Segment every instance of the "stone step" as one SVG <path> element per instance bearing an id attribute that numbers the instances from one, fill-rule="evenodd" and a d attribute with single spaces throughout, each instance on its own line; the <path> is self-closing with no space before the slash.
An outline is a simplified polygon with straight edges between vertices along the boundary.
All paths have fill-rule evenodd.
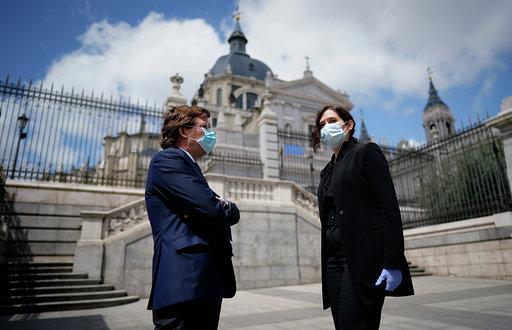
<path id="1" fill-rule="evenodd" d="M 31 216 L 48 217 L 54 216 L 59 217 L 73 217 L 80 218 L 80 210 L 90 209 L 90 207 L 75 205 L 68 205 L 58 204 L 54 202 L 49 203 L 41 202 L 43 201 L 34 202 L 31 200 L 28 202 L 21 201 L 19 196 L 14 206 L 18 217 L 22 217 L 27 215 Z"/>
<path id="2" fill-rule="evenodd" d="M 433 274 L 431 273 L 426 271 L 425 269 L 413 264 L 410 262 L 408 262 L 409 270 L 410 270 L 410 274 L 412 277 L 423 276 L 429 276 Z"/>
<path id="3" fill-rule="evenodd" d="M 24 214 L 18 215 L 17 220 L 10 228 L 48 228 L 71 229 L 77 229 L 81 228 L 82 220 L 79 213 L 75 216 L 66 216 L 46 215 L 28 214 Z"/>
<path id="4" fill-rule="evenodd" d="M 54 294 L 74 293 L 85 292 L 107 291 L 114 290 L 114 286 L 110 284 L 95 284 L 93 285 L 78 285 L 64 286 L 60 286 L 50 287 L 52 286 L 26 288 L 22 287 L 18 288 L 11 288 L 9 291 L 9 295 L 15 296 L 28 295 Z"/>
<path id="5" fill-rule="evenodd" d="M 0 268 L 0 274 L 27 274 L 48 273 L 60 274 L 65 273 L 72 273 L 73 269 L 72 267 L 20 267 L 13 266 L 9 267 L 4 267 Z"/>
<path id="6" fill-rule="evenodd" d="M 11 267 L 27 268 L 40 267 L 46 268 L 49 267 L 72 267 L 74 263 L 70 262 L 21 262 L 9 261 L 5 264 Z"/>
<path id="7" fill-rule="evenodd" d="M 42 228 L 32 227 L 18 227 L 16 228 L 12 228 L 9 230 L 8 239 L 10 241 L 76 241 L 80 238 L 81 230 L 78 228 L 74 229 L 64 228 L 56 228 L 46 227 Z"/>
<path id="8" fill-rule="evenodd" d="M 17 263 L 35 263 L 33 262 L 40 263 L 73 263 L 74 259 L 74 255 L 62 256 L 63 255 L 58 256 L 46 255 L 27 255 L 23 256 L 15 255 L 7 255 L 7 261 Z"/>
<path id="9" fill-rule="evenodd" d="M 7 250 L 6 252 L 7 256 L 28 256 L 32 255 L 45 256 L 73 256 L 75 251 L 76 241 L 61 242 L 51 241 L 10 241 L 7 245 Z"/>
<path id="10" fill-rule="evenodd" d="M 46 279 L 46 280 L 19 281 L 14 281 L 12 280 L 8 282 L 9 288 L 30 288 L 35 287 L 56 286 L 67 286 L 86 285 L 99 284 L 102 282 L 101 279 L 59 279 L 51 280 Z"/>
<path id="11" fill-rule="evenodd" d="M 424 276 L 429 276 L 433 275 L 432 273 L 428 272 L 419 272 L 417 273 L 411 273 L 412 278 L 413 277 Z"/>
<path id="12" fill-rule="evenodd" d="M 42 273 L 22 274 L 18 274 L 8 273 L 8 274 L 0 276 L 0 281 L 31 281 L 38 280 L 61 279 L 83 279 L 88 277 L 88 274 L 70 273 Z"/>
<path id="13" fill-rule="evenodd" d="M 85 300 L 100 299 L 120 297 L 127 296 L 127 292 L 124 290 L 110 290 L 108 291 L 89 292 L 69 293 L 46 294 L 32 295 L 13 296 L 7 297 L 0 297 L 0 305 L 26 304 L 28 303 L 51 302 L 64 301 Z"/>
<path id="14" fill-rule="evenodd" d="M 53 311 L 74 310 L 78 310 L 96 308 L 100 308 L 125 304 L 140 300 L 138 296 L 127 296 L 123 297 L 100 299 L 55 302 L 50 302 L 26 304 L 4 305 L 0 306 L 0 315 L 6 315 L 24 313 L 37 313 Z"/>

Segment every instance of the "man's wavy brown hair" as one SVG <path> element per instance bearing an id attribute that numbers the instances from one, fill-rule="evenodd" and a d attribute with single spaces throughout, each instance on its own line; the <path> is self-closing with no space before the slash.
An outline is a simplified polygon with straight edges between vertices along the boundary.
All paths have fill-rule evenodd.
<path id="1" fill-rule="evenodd" d="M 179 140 L 181 136 L 180 133 L 180 128 L 185 127 L 190 127 L 194 126 L 196 117 L 203 117 L 210 118 L 210 112 L 206 109 L 201 107 L 195 106 L 180 105 L 172 108 L 163 115 L 164 122 L 161 129 L 160 144 L 161 148 L 165 149 L 176 144 Z"/>
<path id="2" fill-rule="evenodd" d="M 353 123 L 353 127 L 351 131 L 349 131 L 349 139 L 353 137 L 355 130 L 356 124 L 352 116 L 347 108 L 340 106 L 328 104 L 329 105 L 324 105 L 318 113 L 316 117 L 315 126 L 312 131 L 312 143 L 314 151 L 317 152 L 320 147 L 320 132 L 322 128 L 320 124 L 320 120 L 326 110 L 332 110 L 337 113 L 340 118 L 345 122 L 352 121 Z"/>

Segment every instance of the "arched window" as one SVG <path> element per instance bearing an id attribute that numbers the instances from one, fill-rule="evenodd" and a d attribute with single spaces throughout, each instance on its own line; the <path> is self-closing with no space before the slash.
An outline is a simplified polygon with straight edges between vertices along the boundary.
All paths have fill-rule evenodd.
<path id="1" fill-rule="evenodd" d="M 451 135 L 452 133 L 451 124 L 448 122 L 446 122 L 446 124 L 448 135 Z"/>
<path id="2" fill-rule="evenodd" d="M 247 110 L 252 110 L 252 109 L 254 106 L 258 96 L 254 93 L 249 92 L 246 94 Z"/>
<path id="3" fill-rule="evenodd" d="M 255 69 L 255 67 L 253 63 L 250 63 L 249 65 L 249 69 L 250 71 L 254 71 Z"/>
<path id="4" fill-rule="evenodd" d="M 217 88 L 216 97 L 216 105 L 218 106 L 222 106 L 222 90 L 220 87 L 218 90 Z"/>
<path id="5" fill-rule="evenodd" d="M 239 95 L 236 99 L 236 108 L 243 109 L 243 94 Z"/>

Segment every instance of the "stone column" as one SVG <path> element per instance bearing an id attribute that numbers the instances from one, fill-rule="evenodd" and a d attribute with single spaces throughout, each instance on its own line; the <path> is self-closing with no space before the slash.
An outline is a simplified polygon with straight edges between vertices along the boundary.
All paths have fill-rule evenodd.
<path id="1" fill-rule="evenodd" d="M 104 250 L 103 239 L 105 212 L 89 211 L 82 211 L 81 214 L 82 221 L 81 236 L 76 245 L 74 258 L 73 271 L 75 273 L 87 273 L 90 278 L 101 278 L 102 273 L 103 255 Z"/>
<path id="2" fill-rule="evenodd" d="M 512 187 L 512 96 L 508 96 L 508 97 L 502 100 L 501 107 L 501 111 L 494 117 L 490 119 L 485 122 L 486 126 L 491 127 L 495 127 L 499 129 L 502 135 L 502 142 L 504 147 L 504 151 L 506 162 L 506 169 L 509 187 Z"/>
<path id="3" fill-rule="evenodd" d="M 260 155 L 263 166 L 263 179 L 279 179 L 279 170 L 278 147 L 278 122 L 277 115 L 272 111 L 271 104 L 271 94 L 267 91 L 263 96 L 263 108 L 258 122 L 259 126 Z"/>

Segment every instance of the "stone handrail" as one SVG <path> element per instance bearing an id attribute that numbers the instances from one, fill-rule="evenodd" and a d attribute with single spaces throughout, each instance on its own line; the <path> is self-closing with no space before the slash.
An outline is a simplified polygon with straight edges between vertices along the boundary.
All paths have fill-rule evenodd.
<path id="1" fill-rule="evenodd" d="M 319 219 L 318 201 L 316 196 L 294 183 L 291 187 L 292 189 L 292 200 L 294 204 L 300 207 L 310 214 L 314 216 Z"/>
<path id="2" fill-rule="evenodd" d="M 80 238 L 77 242 L 73 266 L 73 271 L 77 273 L 87 273 L 90 278 L 102 278 L 104 244 L 105 239 L 133 227 L 147 219 L 147 215 L 144 197 L 122 206 L 108 211 L 81 211 L 82 225 Z"/>
<path id="3" fill-rule="evenodd" d="M 144 198 L 140 199 L 125 205 L 112 210 L 105 214 L 106 230 L 105 237 L 109 237 L 123 231 L 136 225 L 147 219 L 147 212 Z"/>
<path id="4" fill-rule="evenodd" d="M 103 239 L 114 235 L 138 224 L 147 219 L 147 213 L 145 205 L 145 199 L 142 198 L 108 211 L 82 211 L 81 216 L 83 220 L 82 225 L 82 238 L 95 239 Z M 84 226 L 89 227 L 92 223 L 94 228 L 84 228 Z"/>

